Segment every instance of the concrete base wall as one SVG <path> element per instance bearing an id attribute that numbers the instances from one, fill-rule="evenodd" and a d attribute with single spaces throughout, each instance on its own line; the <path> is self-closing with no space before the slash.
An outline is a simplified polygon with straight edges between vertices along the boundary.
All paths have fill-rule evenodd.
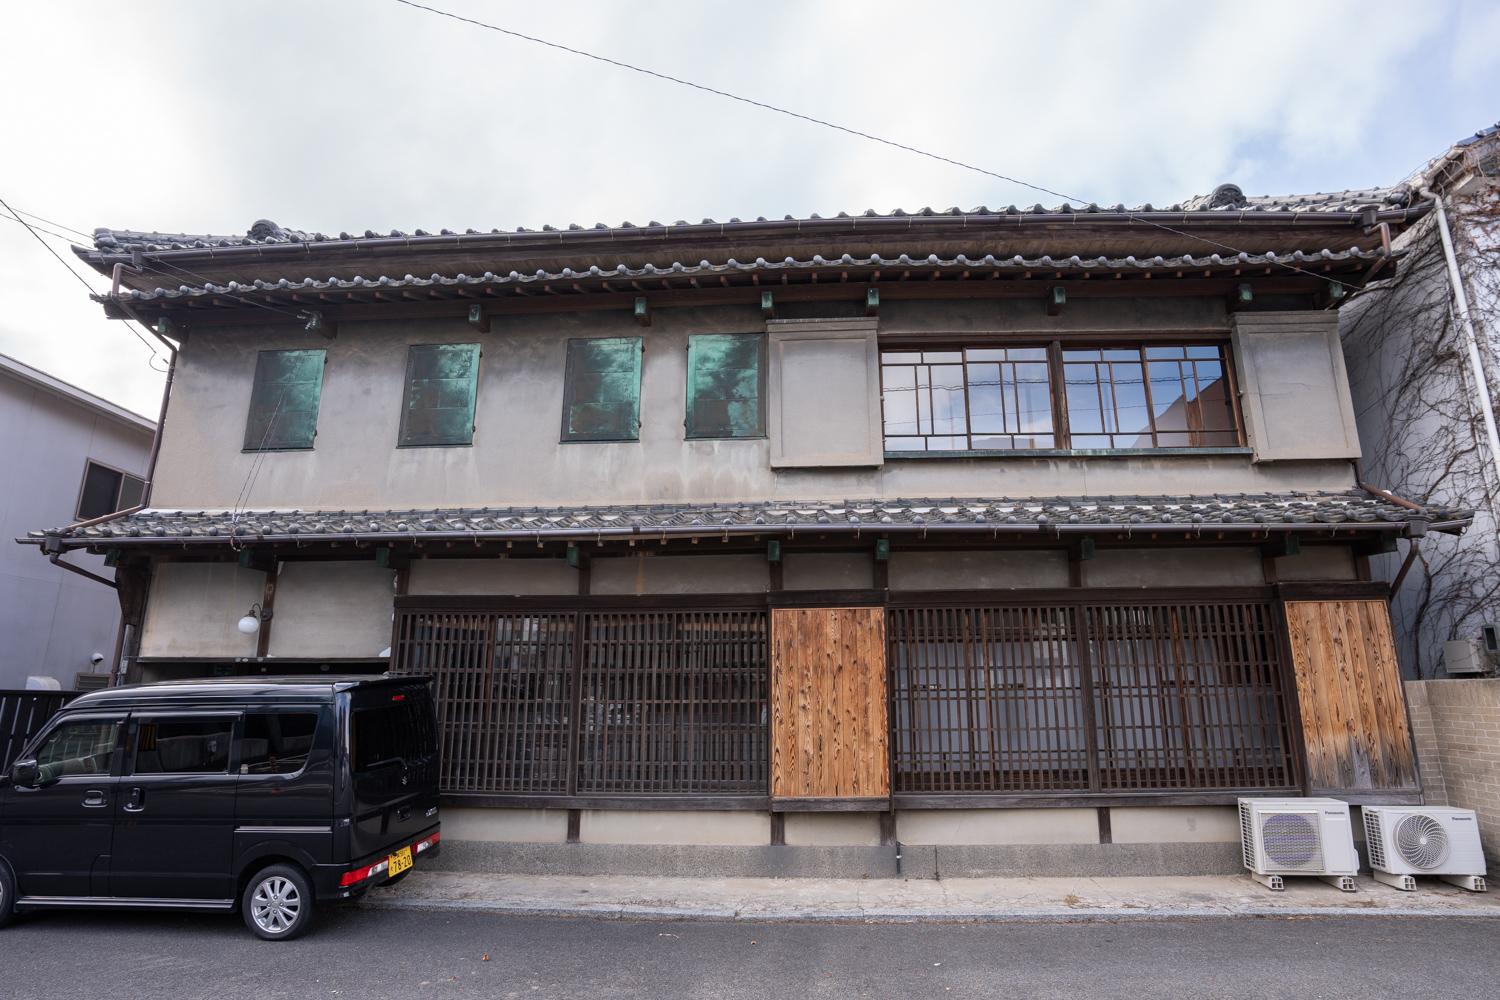
<path id="1" fill-rule="evenodd" d="M 1241 870 L 1235 808 L 1215 807 L 1138 807 L 1109 809 L 1114 842 L 1101 844 L 1098 809 L 901 810 L 896 815 L 897 844 L 881 844 L 879 815 L 864 813 L 790 813 L 783 816 L 785 845 L 771 845 L 771 814 L 765 812 L 607 810 L 580 811 L 580 843 L 566 843 L 566 810 L 444 809 L 444 851 L 439 863 L 446 869 L 536 874 L 755 877 L 929 878 L 1003 876 L 1096 876 L 1224 874 Z"/>

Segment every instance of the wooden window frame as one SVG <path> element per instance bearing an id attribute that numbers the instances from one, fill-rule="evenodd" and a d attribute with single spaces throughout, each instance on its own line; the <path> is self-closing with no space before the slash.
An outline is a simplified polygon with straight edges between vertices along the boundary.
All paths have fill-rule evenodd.
<path id="1" fill-rule="evenodd" d="M 1248 454 L 1247 441 L 1230 336 L 1222 331 L 1189 331 L 1181 333 L 1125 336 L 1088 334 L 1057 338 L 1033 336 L 981 336 L 935 339 L 929 342 L 910 338 L 882 339 L 878 346 L 881 377 L 881 433 L 886 460 L 988 457 L 1041 457 L 1062 455 L 1111 456 L 1179 454 L 1187 455 Z M 1001 347 L 1046 350 L 1055 448 L 976 449 L 907 451 L 885 448 L 884 356 L 891 353 L 959 351 Z M 1135 350 L 1139 355 L 1143 373 L 1146 377 L 1146 398 L 1151 427 L 1141 435 L 1151 437 L 1152 447 L 1074 448 L 1074 434 L 1069 422 L 1064 352 L 1072 350 Z M 1233 434 L 1235 444 L 1156 446 L 1158 435 L 1193 432 L 1158 431 L 1150 394 L 1148 347 L 1212 347 L 1218 349 L 1234 427 L 1218 433 Z M 967 371 L 967 358 L 957 363 L 965 368 L 964 392 L 966 420 L 964 436 L 973 441 L 972 420 L 968 420 L 969 394 Z M 931 434 L 920 437 L 945 437 L 958 436 Z"/>
<path id="2" fill-rule="evenodd" d="M 477 406 L 483 350 L 481 344 L 469 341 L 412 344 L 408 345 L 404 376 L 400 421 L 396 448 L 465 447 L 471 447 L 477 428 Z M 470 347 L 473 351 L 473 367 L 468 409 L 467 436 L 465 440 L 411 442 L 407 440 L 411 396 L 414 382 L 413 367 L 419 351 L 427 349 Z"/>
<path id="3" fill-rule="evenodd" d="M 247 413 L 245 434 L 241 449 L 243 453 L 252 453 L 290 451 L 309 451 L 314 449 L 321 406 L 321 396 L 328 359 L 326 348 L 282 348 L 257 351 L 255 368 L 252 377 L 251 399 Z M 318 368 L 316 398 L 311 410 L 312 430 L 305 444 L 264 444 L 269 438 L 280 406 L 273 410 L 271 419 L 255 441 L 255 428 L 251 422 L 256 414 L 256 392 L 260 384 L 260 375 L 267 356 L 288 354 L 321 355 L 321 363 Z"/>
<path id="4" fill-rule="evenodd" d="M 686 440 L 744 440 L 763 439 L 767 437 L 767 379 L 769 348 L 769 336 L 763 332 L 693 333 L 688 338 L 684 428 Z M 755 428 L 747 433 L 713 433 L 696 430 L 694 426 L 694 341 L 715 337 L 757 338 L 757 418 Z"/>

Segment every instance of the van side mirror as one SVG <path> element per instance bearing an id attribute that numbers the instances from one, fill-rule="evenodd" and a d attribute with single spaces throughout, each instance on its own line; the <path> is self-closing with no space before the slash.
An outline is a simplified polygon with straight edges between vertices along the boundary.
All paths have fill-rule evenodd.
<path id="1" fill-rule="evenodd" d="M 13 786 L 30 788 L 38 785 L 39 775 L 39 768 L 36 759 L 16 761 L 11 770 L 11 778 Z"/>

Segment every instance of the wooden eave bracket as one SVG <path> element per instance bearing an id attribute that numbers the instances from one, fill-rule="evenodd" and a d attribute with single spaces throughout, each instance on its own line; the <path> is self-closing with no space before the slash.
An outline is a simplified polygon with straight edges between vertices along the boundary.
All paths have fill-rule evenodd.
<path id="1" fill-rule="evenodd" d="M 469 325 L 477 331 L 483 333 L 489 333 L 491 329 L 490 317 L 483 305 L 475 303 L 469 306 L 467 321 Z"/>

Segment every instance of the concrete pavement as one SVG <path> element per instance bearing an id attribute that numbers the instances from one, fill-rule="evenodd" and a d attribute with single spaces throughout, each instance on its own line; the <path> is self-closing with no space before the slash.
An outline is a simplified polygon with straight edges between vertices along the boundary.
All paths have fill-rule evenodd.
<path id="1" fill-rule="evenodd" d="M 1456 1000 L 1493 996 L 1500 967 L 1493 944 L 1498 924 L 1484 919 L 1307 918 L 1162 920 L 1072 923 L 743 924 L 728 921 L 541 918 L 467 911 L 400 909 L 363 905 L 324 912 L 306 938 L 276 945 L 253 938 L 235 917 L 155 913 L 53 913 L 30 916 L 0 932 L 0 996 L 29 1000 L 261 1000 L 608 997 L 612 1000 L 727 1000 L 969 997 L 1077 1000 L 1185 998 L 1242 998 Z"/>
<path id="2" fill-rule="evenodd" d="M 1287 890 L 1273 893 L 1245 876 L 1122 878 L 1001 878 L 896 880 L 530 876 L 417 870 L 398 886 L 370 892 L 365 906 L 417 909 L 482 911 L 540 916 L 594 916 L 630 918 L 762 921 L 1051 921 L 1240 916 L 1375 916 L 1500 917 L 1500 891 L 1474 894 L 1432 879 L 1423 879 L 1417 892 L 1399 892 L 1364 876 L 1357 879 L 1357 891 L 1349 894 L 1315 879 L 1287 878 Z"/>

